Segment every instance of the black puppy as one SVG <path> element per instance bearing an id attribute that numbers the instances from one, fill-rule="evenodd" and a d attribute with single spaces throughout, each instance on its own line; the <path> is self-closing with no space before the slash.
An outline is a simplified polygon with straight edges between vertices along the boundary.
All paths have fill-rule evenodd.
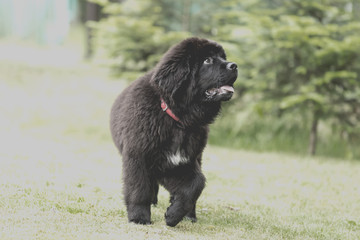
<path id="1" fill-rule="evenodd" d="M 170 49 L 155 68 L 134 82 L 122 92 L 113 105 L 111 113 L 111 131 L 113 139 L 123 158 L 124 197 L 130 223 L 150 224 L 151 217 L 150 204 L 156 204 L 159 184 L 163 185 L 171 194 L 171 204 L 165 213 L 166 225 L 175 226 L 186 216 L 195 222 L 197 220 L 195 210 L 197 200 L 205 185 L 205 178 L 201 170 L 201 163 L 202 153 L 207 141 L 208 131 L 208 125 L 213 122 L 220 110 L 221 101 L 228 101 L 234 93 L 233 84 L 237 77 L 237 64 L 227 61 L 223 48 L 215 42 L 198 38 L 190 38 L 181 42 Z"/>

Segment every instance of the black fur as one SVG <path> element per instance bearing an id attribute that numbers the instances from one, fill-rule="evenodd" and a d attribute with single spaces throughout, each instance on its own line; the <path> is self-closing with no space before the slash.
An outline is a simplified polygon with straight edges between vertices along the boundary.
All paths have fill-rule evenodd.
<path id="1" fill-rule="evenodd" d="M 220 102 L 231 99 L 232 92 L 206 91 L 210 89 L 220 89 L 222 85 L 232 86 L 237 77 L 236 64 L 227 62 L 223 48 L 217 43 L 205 39 L 189 38 L 170 49 L 155 68 L 134 82 L 122 92 L 113 105 L 111 113 L 111 131 L 114 142 L 122 155 L 123 163 L 124 198 L 127 209 L 129 222 L 143 224 L 151 224 L 150 204 L 157 204 L 157 195 L 160 183 L 171 193 L 171 204 L 165 214 L 166 224 L 175 227 L 185 216 L 196 222 L 196 202 L 205 185 L 205 178 L 201 170 L 201 163 L 202 153 L 207 141 L 208 131 L 208 125 L 213 122 L 220 110 Z M 176 121 L 163 111 L 160 106 L 160 97 L 164 100 L 175 115 L 180 118 L 180 122 Z M 175 163 L 168 159 L 177 154 L 183 157 L 186 161 Z"/>

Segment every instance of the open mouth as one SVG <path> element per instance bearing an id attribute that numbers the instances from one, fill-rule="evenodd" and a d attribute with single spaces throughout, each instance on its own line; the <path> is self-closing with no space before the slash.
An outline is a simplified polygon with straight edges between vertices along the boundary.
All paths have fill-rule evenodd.
<path id="1" fill-rule="evenodd" d="M 222 86 L 218 88 L 213 88 L 206 90 L 205 94 L 209 97 L 212 97 L 218 95 L 229 94 L 233 94 L 234 92 L 234 88 L 232 86 L 228 85 L 223 85 L 225 86 Z"/>

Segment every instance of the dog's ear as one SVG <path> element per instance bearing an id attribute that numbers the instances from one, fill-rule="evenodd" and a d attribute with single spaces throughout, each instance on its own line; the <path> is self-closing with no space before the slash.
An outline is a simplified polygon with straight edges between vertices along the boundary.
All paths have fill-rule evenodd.
<path id="1" fill-rule="evenodd" d="M 160 90 L 164 94 L 169 96 L 175 100 L 177 92 L 185 82 L 191 78 L 190 56 L 186 54 L 177 52 L 177 54 L 173 54 L 175 49 L 172 49 L 166 54 L 156 67 L 151 79 L 152 84 L 155 84 Z"/>

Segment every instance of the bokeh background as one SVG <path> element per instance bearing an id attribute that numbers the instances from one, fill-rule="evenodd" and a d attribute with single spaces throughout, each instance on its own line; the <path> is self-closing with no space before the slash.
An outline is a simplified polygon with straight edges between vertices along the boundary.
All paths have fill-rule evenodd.
<path id="1" fill-rule="evenodd" d="M 224 107 L 223 114 L 211 129 L 210 144 L 259 151 L 272 151 L 289 152 L 304 155 L 308 154 L 351 159 L 360 158 L 360 131 L 359 127 L 360 113 L 360 4 L 358 0 L 290 1 L 185 0 L 181 1 L 159 0 L 112 1 L 100 0 L 89 1 L 75 0 L 58 1 L 54 0 L 12 1 L 0 0 L 0 36 L 2 40 L 2 60 L 18 60 L 31 64 L 47 65 L 51 63 L 66 65 L 76 68 L 76 64 L 91 63 L 93 68 L 109 69 L 109 75 L 112 79 L 131 81 L 153 67 L 168 48 L 188 36 L 197 36 L 212 39 L 221 43 L 228 53 L 228 58 L 239 65 L 239 77 L 236 84 L 237 96 Z"/>
<path id="2" fill-rule="evenodd" d="M 360 0 L 117 0 L 0 0 L 0 239 L 207 239 L 302 239 L 360 239 L 360 161 Z M 207 184 L 197 204 L 198 223 L 183 221 L 175 228 L 165 228 L 164 213 L 169 204 L 169 194 L 160 187 L 158 207 L 152 207 L 152 226 L 127 225 L 127 216 L 121 193 L 121 158 L 112 142 L 109 129 L 109 112 L 114 99 L 129 84 L 154 66 L 170 46 L 189 36 L 205 37 L 220 42 L 227 52 L 228 59 L 237 63 L 239 70 L 235 96 L 223 105 L 222 113 L 211 127 L 209 143 L 203 154 L 203 170 L 207 180 Z"/>

